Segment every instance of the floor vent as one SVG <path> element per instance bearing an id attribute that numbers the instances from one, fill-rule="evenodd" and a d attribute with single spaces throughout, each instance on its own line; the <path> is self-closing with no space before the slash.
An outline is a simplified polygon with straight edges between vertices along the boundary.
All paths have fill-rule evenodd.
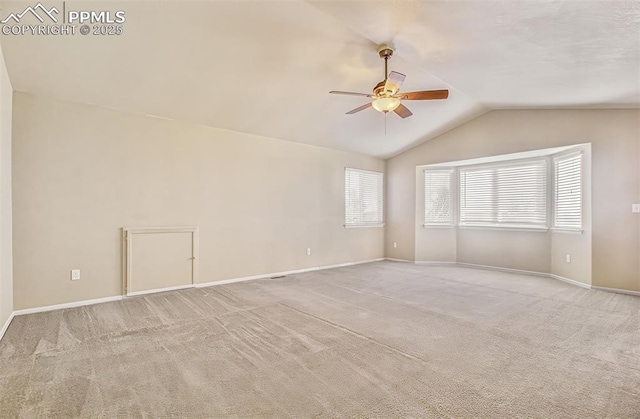
<path id="1" fill-rule="evenodd" d="M 285 278 L 286 276 L 287 275 L 283 275 L 279 276 L 275 276 L 270 278 L 271 279 L 276 279 Z"/>

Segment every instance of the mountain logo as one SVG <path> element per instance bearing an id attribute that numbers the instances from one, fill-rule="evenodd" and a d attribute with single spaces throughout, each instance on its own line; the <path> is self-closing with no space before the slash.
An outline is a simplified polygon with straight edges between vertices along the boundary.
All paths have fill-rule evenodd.
<path id="1" fill-rule="evenodd" d="M 51 19 L 55 23 L 59 22 L 58 21 L 54 14 L 59 14 L 59 11 L 55 6 L 48 10 L 42 3 L 38 3 L 35 7 L 28 6 L 23 12 L 16 14 L 12 13 L 7 16 L 4 20 L 0 21 L 0 23 L 5 24 L 12 20 L 16 22 L 14 23 L 19 23 L 22 18 L 26 15 L 30 13 L 38 19 L 42 23 L 46 22 L 42 15 Z"/>

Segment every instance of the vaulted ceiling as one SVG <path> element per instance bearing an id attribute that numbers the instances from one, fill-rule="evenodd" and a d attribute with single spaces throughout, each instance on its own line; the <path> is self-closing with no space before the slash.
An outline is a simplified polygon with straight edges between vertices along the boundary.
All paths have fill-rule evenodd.
<path id="1" fill-rule="evenodd" d="M 585 108 L 640 107 L 640 2 L 625 1 L 183 1 L 66 1 L 66 10 L 125 10 L 127 19 L 121 36 L 2 35 L 2 46 L 14 90 L 65 100 L 197 123 L 291 141 L 364 153 L 385 159 L 494 108 Z M 397 49 L 389 67 L 407 75 L 403 91 L 449 88 L 451 97 L 447 101 L 406 102 L 415 115 L 404 120 L 392 114 L 385 117 L 371 109 L 350 116 L 344 113 L 367 102 L 366 98 L 328 95 L 329 90 L 368 92 L 383 78 L 383 63 L 375 51 L 380 43 L 390 43 Z M 20 11 L 33 2 L 4 2 L 1 17 Z M 44 1 L 43 5 L 63 7 L 61 1 Z"/>

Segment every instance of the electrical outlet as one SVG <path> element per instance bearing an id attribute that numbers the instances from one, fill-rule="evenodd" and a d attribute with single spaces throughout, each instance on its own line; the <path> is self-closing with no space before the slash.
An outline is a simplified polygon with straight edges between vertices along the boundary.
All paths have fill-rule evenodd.
<path id="1" fill-rule="evenodd" d="M 306 253 L 307 255 L 311 255 L 311 248 L 307 248 Z"/>
<path id="2" fill-rule="evenodd" d="M 571 263 L 571 256 L 572 255 L 568 254 L 566 255 L 566 259 L 565 259 L 567 263 Z"/>
<path id="3" fill-rule="evenodd" d="M 640 204 L 632 204 L 632 213 L 640 213 Z"/>
<path id="4" fill-rule="evenodd" d="M 75 270 L 71 270 L 71 280 L 74 281 L 80 280 L 80 270 L 78 269 L 73 269 Z"/>
<path id="5" fill-rule="evenodd" d="M 397 248 L 398 247 L 397 242 L 393 242 L 393 248 Z"/>

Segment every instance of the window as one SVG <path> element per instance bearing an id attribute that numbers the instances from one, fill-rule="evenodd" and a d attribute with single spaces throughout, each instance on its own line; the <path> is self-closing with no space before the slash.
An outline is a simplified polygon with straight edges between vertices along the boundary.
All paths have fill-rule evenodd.
<path id="1" fill-rule="evenodd" d="M 513 163 L 505 165 L 481 166 L 459 169 L 460 201 L 459 208 L 460 225 L 479 226 L 547 227 L 547 167 L 546 160 L 533 161 Z"/>
<path id="2" fill-rule="evenodd" d="M 564 229 L 574 229 L 578 230 L 582 228 L 582 184 L 581 180 L 582 172 L 582 153 L 573 154 L 556 157 L 554 159 L 554 227 Z"/>
<path id="3" fill-rule="evenodd" d="M 453 170 L 424 170 L 425 182 L 425 225 L 435 225 L 448 226 L 453 225 L 453 221 L 452 188 L 451 189 Z"/>
<path id="4" fill-rule="evenodd" d="M 380 226 L 383 224 L 383 173 L 347 168 L 345 172 L 345 227 Z"/>

